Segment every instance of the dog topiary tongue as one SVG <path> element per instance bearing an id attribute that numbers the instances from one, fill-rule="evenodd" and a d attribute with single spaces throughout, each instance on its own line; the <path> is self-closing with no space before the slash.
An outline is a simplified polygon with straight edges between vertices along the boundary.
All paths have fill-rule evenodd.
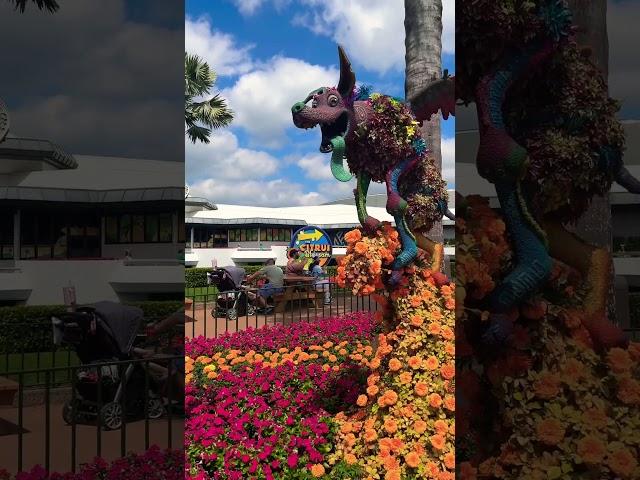
<path id="1" fill-rule="evenodd" d="M 332 148 L 333 146 L 331 161 L 331 170 L 334 177 L 341 182 L 346 182 L 352 179 L 352 175 L 344 169 L 345 140 L 343 136 L 338 135 L 331 140 Z"/>

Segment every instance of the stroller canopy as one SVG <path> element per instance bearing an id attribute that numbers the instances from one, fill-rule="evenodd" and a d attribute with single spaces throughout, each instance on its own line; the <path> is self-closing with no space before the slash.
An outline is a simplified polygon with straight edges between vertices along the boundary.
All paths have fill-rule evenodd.
<path id="1" fill-rule="evenodd" d="M 245 276 L 245 269 L 235 266 L 228 266 L 223 268 L 229 275 L 231 277 L 236 288 L 240 286 Z"/>
<path id="2" fill-rule="evenodd" d="M 106 325 L 113 335 L 115 341 L 123 354 L 129 354 L 136 336 L 139 331 L 143 321 L 143 311 L 139 308 L 108 301 L 102 301 L 88 306 L 94 310 Z"/>

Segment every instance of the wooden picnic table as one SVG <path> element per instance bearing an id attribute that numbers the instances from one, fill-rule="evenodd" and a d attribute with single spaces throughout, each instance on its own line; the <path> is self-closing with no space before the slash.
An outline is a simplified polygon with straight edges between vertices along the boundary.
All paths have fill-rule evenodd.
<path id="1" fill-rule="evenodd" d="M 318 295 L 315 286 L 316 278 L 312 276 L 289 274 L 284 274 L 284 293 L 275 296 L 274 299 L 276 303 L 274 313 L 280 313 L 284 312 L 288 303 L 297 300 L 312 300 L 317 308 L 318 302 L 322 300 L 322 294 Z"/>

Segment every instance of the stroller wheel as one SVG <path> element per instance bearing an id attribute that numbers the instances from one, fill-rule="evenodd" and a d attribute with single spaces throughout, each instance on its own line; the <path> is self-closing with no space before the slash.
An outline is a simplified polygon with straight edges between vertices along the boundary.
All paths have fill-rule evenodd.
<path id="1" fill-rule="evenodd" d="M 162 400 L 156 397 L 149 397 L 147 402 L 147 406 L 148 416 L 151 419 L 155 419 L 159 418 L 163 416 L 165 412 Z"/>
<path id="2" fill-rule="evenodd" d="M 80 417 L 79 410 L 80 403 L 76 398 L 75 402 L 70 401 L 66 401 L 63 406 L 62 415 L 63 419 L 67 425 L 71 425 L 77 423 Z"/>
<path id="3" fill-rule="evenodd" d="M 226 313 L 227 318 L 229 321 L 233 321 L 237 320 L 238 316 L 238 313 L 236 309 L 234 308 L 230 309 L 228 309 Z"/>
<path id="4" fill-rule="evenodd" d="M 116 430 L 122 427 L 123 418 L 122 405 L 117 402 L 109 402 L 102 407 L 101 411 L 101 415 L 102 423 L 104 427 L 110 430 Z"/>
<path id="5" fill-rule="evenodd" d="M 248 305 L 247 311 L 247 315 L 250 316 L 256 315 L 256 307 L 252 305 Z"/>

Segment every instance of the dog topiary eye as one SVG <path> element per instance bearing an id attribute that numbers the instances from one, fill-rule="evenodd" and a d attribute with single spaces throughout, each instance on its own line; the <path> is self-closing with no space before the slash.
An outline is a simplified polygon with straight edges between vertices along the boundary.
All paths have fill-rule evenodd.
<path id="1" fill-rule="evenodd" d="M 335 107 L 338 103 L 339 98 L 335 95 L 330 95 L 328 98 L 328 105 L 332 107 Z"/>

